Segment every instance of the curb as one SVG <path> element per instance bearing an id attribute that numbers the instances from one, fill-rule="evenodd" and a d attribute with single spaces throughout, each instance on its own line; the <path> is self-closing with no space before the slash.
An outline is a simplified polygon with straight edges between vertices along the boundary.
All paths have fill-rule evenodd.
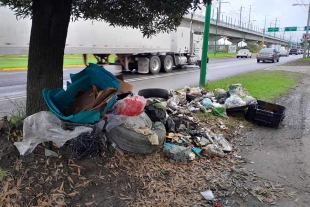
<path id="1" fill-rule="evenodd" d="M 15 71 L 28 70 L 28 68 L 26 67 L 22 67 L 20 68 L 3 68 L 1 69 L 0 67 L 0 71 Z M 69 68 L 82 67 L 86 67 L 85 65 L 81 64 L 79 65 L 71 65 L 63 66 L 63 68 Z"/>

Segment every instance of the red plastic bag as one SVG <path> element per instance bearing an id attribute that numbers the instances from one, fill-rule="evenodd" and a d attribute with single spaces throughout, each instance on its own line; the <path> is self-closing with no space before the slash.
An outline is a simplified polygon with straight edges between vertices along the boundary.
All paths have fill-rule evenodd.
<path id="1" fill-rule="evenodd" d="M 118 101 L 116 104 L 116 108 L 118 112 L 119 115 L 134 116 L 138 115 L 143 111 L 146 104 L 146 100 L 144 97 L 137 95 L 132 95 L 134 96 L 129 96 L 123 99 Z"/>

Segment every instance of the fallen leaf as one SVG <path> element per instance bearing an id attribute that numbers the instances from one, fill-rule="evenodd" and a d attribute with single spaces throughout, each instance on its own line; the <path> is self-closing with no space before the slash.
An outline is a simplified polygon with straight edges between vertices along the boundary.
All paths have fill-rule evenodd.
<path id="1" fill-rule="evenodd" d="M 84 205 L 89 206 L 95 203 L 93 202 L 84 203 L 86 204 Z"/>
<path id="2" fill-rule="evenodd" d="M 60 187 L 59 188 L 60 191 L 63 191 L 64 189 L 64 182 L 62 182 Z"/>
<path id="3" fill-rule="evenodd" d="M 72 197 L 73 197 L 77 195 L 78 194 L 80 193 L 76 191 L 73 192 L 66 195 Z"/>
<path id="4" fill-rule="evenodd" d="M 66 178 L 68 179 L 70 183 L 74 184 L 74 183 L 73 179 L 69 176 Z"/>

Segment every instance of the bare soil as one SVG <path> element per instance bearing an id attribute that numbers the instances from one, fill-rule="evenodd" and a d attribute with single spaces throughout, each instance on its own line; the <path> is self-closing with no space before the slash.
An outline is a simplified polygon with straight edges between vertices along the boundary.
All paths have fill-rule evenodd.
<path id="1" fill-rule="evenodd" d="M 310 66 L 310 58 L 306 59 L 308 60 L 300 59 L 294 61 L 288 62 L 284 64 L 281 65 L 284 66 Z M 301 57 L 302 59 L 302 56 Z"/>

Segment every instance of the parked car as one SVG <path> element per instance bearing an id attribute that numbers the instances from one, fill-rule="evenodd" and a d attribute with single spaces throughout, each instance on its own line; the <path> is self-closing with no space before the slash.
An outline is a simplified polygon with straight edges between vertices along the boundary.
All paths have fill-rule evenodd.
<path id="1" fill-rule="evenodd" d="M 302 54 L 300 49 L 298 49 L 298 54 Z"/>
<path id="2" fill-rule="evenodd" d="M 247 49 L 243 49 L 239 50 L 236 56 L 237 58 L 241 57 L 241 58 L 245 57 L 248 58 L 248 57 L 252 58 L 252 53 Z"/>
<path id="3" fill-rule="evenodd" d="M 265 48 L 261 50 L 260 51 L 257 55 L 257 63 L 259 63 L 261 61 L 265 62 L 266 61 L 270 61 L 274 63 L 275 62 L 279 62 L 279 53 L 276 49 L 270 48 Z"/>
<path id="4" fill-rule="evenodd" d="M 285 49 L 280 49 L 279 52 L 279 57 L 283 57 L 281 56 L 285 57 L 288 57 L 289 56 L 289 52 Z"/>
<path id="5" fill-rule="evenodd" d="M 304 49 L 300 49 L 301 53 L 299 54 L 303 54 L 304 53 Z"/>
<path id="6" fill-rule="evenodd" d="M 294 55 L 292 54 L 298 55 L 298 50 L 293 48 L 294 49 L 290 49 L 289 55 Z"/>

